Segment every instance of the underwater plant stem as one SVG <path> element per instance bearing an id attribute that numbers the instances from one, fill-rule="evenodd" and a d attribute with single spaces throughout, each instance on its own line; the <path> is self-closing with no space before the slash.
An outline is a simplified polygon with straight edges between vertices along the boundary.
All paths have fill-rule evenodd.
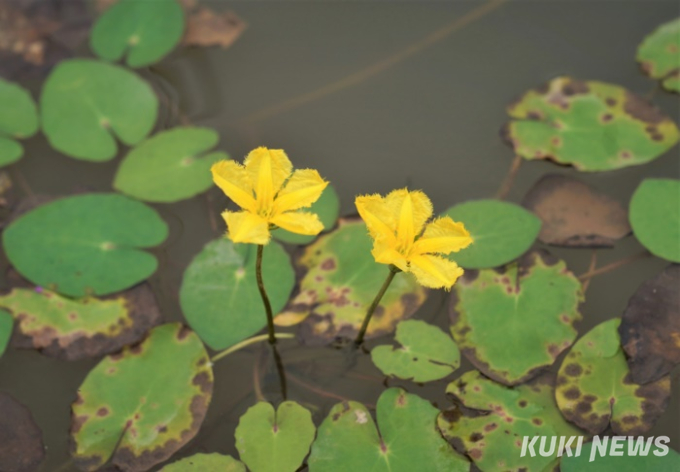
<path id="1" fill-rule="evenodd" d="M 211 358 L 211 362 L 215 362 L 239 350 L 256 343 L 269 339 L 269 334 L 262 334 L 245 340 L 238 343 L 220 352 Z M 296 337 L 291 333 L 280 333 L 276 335 L 276 339 L 288 339 Z"/>
<path id="2" fill-rule="evenodd" d="M 520 155 L 515 155 L 510 168 L 503 181 L 495 197 L 500 200 L 504 200 L 508 194 L 511 189 L 520 167 L 523 159 Z"/>
<path id="3" fill-rule="evenodd" d="M 597 263 L 597 250 L 593 249 L 591 253 L 591 257 L 590 262 L 588 269 L 586 273 L 589 273 L 594 271 L 596 267 Z M 589 286 L 591 279 L 589 278 L 582 282 L 582 290 L 583 294 L 585 294 Z"/>
<path id="4" fill-rule="evenodd" d="M 275 367 L 276 367 L 279 379 L 282 397 L 283 401 L 287 401 L 287 387 L 286 376 L 283 363 L 282 361 L 276 345 L 275 344 L 271 344 L 272 351 L 275 362 Z"/>
<path id="5" fill-rule="evenodd" d="M 593 277 L 599 275 L 612 271 L 618 268 L 633 262 L 639 259 L 646 258 L 652 255 L 647 251 L 642 252 L 614 262 L 601 267 L 595 270 L 589 271 L 579 276 L 579 280 L 584 281 L 588 280 Z"/>
<path id="6" fill-rule="evenodd" d="M 355 340 L 355 344 L 359 345 L 363 343 L 364 337 L 373 314 L 394 278 L 394 276 L 401 270 L 394 266 L 390 266 L 390 270 L 389 274 L 378 293 L 369 307 L 366 314 L 358 334 Z"/>
<path id="7" fill-rule="evenodd" d="M 262 262 L 264 246 L 259 244 L 257 248 L 256 271 L 256 278 L 261 297 L 266 311 L 268 331 L 268 339 L 270 344 L 276 344 L 276 337 L 274 327 L 272 308 L 264 286 L 262 275 Z"/>

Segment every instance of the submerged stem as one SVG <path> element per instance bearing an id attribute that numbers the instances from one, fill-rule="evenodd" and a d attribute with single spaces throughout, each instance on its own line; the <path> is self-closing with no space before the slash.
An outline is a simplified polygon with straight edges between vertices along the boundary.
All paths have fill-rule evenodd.
<path id="1" fill-rule="evenodd" d="M 276 344 L 276 337 L 274 327 L 272 308 L 264 286 L 262 275 L 262 262 L 264 246 L 259 244 L 257 248 L 256 273 L 256 278 L 261 297 L 266 311 L 268 331 L 268 339 L 270 344 Z"/>
<path id="2" fill-rule="evenodd" d="M 400 269 L 395 266 L 391 265 L 389 274 L 378 293 L 369 307 L 365 316 L 363 323 L 355 340 L 355 344 L 359 345 L 363 343 L 364 337 L 373 314 L 396 274 L 401 271 Z"/>
<path id="3" fill-rule="evenodd" d="M 264 334 L 249 338 L 234 345 L 218 353 L 211 358 L 211 362 L 215 362 L 233 353 L 250 345 L 269 339 L 269 334 Z M 280 339 L 293 338 L 296 336 L 291 333 L 278 333 L 275 338 Z"/>

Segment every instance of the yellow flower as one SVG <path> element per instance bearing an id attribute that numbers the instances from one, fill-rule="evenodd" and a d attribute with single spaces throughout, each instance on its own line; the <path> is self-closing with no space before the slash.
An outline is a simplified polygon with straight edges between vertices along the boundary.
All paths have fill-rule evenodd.
<path id="1" fill-rule="evenodd" d="M 357 197 L 355 203 L 360 215 L 365 222 L 374 241 L 372 253 L 377 263 L 391 264 L 405 272 L 411 272 L 421 285 L 432 288 L 450 288 L 463 273 L 463 269 L 454 262 L 440 256 L 463 249 L 472 243 L 472 238 L 462 223 L 455 222 L 449 217 L 438 218 L 426 224 L 434 212 L 430 199 L 422 192 L 401 189 L 392 191 L 385 198 L 377 194 Z"/>
<path id="2" fill-rule="evenodd" d="M 316 214 L 297 210 L 310 206 L 319 198 L 328 183 L 322 179 L 316 170 L 309 169 L 293 170 L 291 162 L 283 150 L 276 150 L 260 147 L 250 152 L 242 165 L 230 160 L 225 160 L 215 163 L 211 169 L 213 180 L 242 210 L 237 212 L 225 211 L 222 215 L 227 225 L 229 238 L 236 243 L 268 244 L 270 237 L 270 230 L 274 227 L 279 227 L 295 233 L 306 235 L 315 235 L 323 231 L 323 225 Z"/>

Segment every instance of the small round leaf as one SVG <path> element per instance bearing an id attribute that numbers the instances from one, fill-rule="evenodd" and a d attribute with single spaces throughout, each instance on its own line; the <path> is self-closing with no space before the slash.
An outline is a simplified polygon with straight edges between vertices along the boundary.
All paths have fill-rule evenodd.
<path id="1" fill-rule="evenodd" d="M 23 147 L 14 140 L 29 137 L 36 133 L 38 129 L 38 116 L 36 106 L 29 92 L 17 84 L 5 80 L 0 78 L 0 113 L 0 166 L 8 165 L 18 160 L 23 154 Z"/>
<path id="2" fill-rule="evenodd" d="M 121 67 L 96 60 L 74 59 L 61 62 L 51 73 L 44 85 L 40 100 L 43 129 L 51 145 L 57 150 L 75 158 L 93 161 L 107 161 L 117 154 L 116 137 L 129 146 L 142 141 L 152 129 L 157 118 L 158 100 L 149 84 L 131 72 Z"/>
<path id="3" fill-rule="evenodd" d="M 170 464 L 163 467 L 160 472 L 246 472 L 246 468 L 244 464 L 230 456 L 222 455 L 217 453 L 203 454 L 199 453 Z"/>
<path id="4" fill-rule="evenodd" d="M 631 224 L 635 236 L 645 248 L 658 257 L 674 262 L 680 262 L 680 180 L 668 179 L 645 179 L 638 187 L 631 200 L 629 211 Z"/>
<path id="5" fill-rule="evenodd" d="M 146 0 L 120 0 L 104 12 L 94 25 L 91 36 L 91 47 L 99 57 L 111 61 L 116 61 L 126 56 L 128 66 L 135 68 L 152 64 L 158 61 L 170 52 L 180 42 L 184 29 L 184 15 L 181 7 L 177 1 L 173 0 L 152 1 Z"/>
<path id="6" fill-rule="evenodd" d="M 156 270 L 157 260 L 153 255 L 139 249 L 158 245 L 167 237 L 168 229 L 166 224 L 154 210 L 144 204 L 118 194 L 85 194 L 65 198 L 40 206 L 16 219 L 3 233 L 3 245 L 10 261 L 19 273 L 35 284 L 68 296 L 104 295 L 125 289 L 147 278 Z"/>
<path id="7" fill-rule="evenodd" d="M 680 17 L 660 26 L 643 40 L 643 42 L 639 45 L 636 58 L 647 75 L 653 78 L 661 80 L 664 88 L 671 91 L 680 92 Z"/>
<path id="8" fill-rule="evenodd" d="M 330 231 L 334 226 L 338 218 L 340 207 L 339 197 L 336 190 L 332 185 L 328 185 L 320 197 L 307 211 L 317 214 L 324 227 L 324 232 Z M 277 240 L 290 244 L 302 245 L 309 244 L 318 237 L 293 233 L 283 229 L 277 229 L 272 234 Z"/>
<path id="9" fill-rule="evenodd" d="M 510 203 L 494 200 L 479 200 L 462 203 L 447 210 L 443 214 L 463 223 L 473 238 L 474 243 L 457 253 L 453 254 L 449 257 L 463 267 L 470 269 L 496 267 L 511 261 L 525 253 L 533 244 L 541 227 L 541 220 L 520 206 Z"/>
<path id="10" fill-rule="evenodd" d="M 266 325 L 266 315 L 262 300 L 257 286 L 255 268 L 256 260 L 256 246 L 251 244 L 235 244 L 224 237 L 207 244 L 203 249 L 192 261 L 185 271 L 180 291 L 180 304 L 188 323 L 210 347 L 216 350 L 225 349 L 256 333 Z M 264 249 L 262 269 L 264 284 L 274 312 L 277 313 L 286 303 L 295 284 L 295 274 L 289 257 L 280 244 L 272 241 Z"/>
<path id="11" fill-rule="evenodd" d="M 218 143 L 219 137 L 216 131 L 208 128 L 174 128 L 154 135 L 133 148 L 121 162 L 114 180 L 114 188 L 128 195 L 144 201 L 169 203 L 193 197 L 213 186 L 210 168 L 214 162 L 230 158 L 227 154 L 219 151 L 208 152 Z"/>

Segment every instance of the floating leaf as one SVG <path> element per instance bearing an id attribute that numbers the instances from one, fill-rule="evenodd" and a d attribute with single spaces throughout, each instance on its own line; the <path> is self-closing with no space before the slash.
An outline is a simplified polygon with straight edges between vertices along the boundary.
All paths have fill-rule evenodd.
<path id="1" fill-rule="evenodd" d="M 291 300 L 285 311 L 275 318 L 278 325 L 289 325 L 304 321 L 299 333 L 308 344 L 332 342 L 335 337 L 354 337 L 358 331 L 367 310 L 389 273 L 388 266 L 376 263 L 371 255 L 372 241 L 363 222 L 342 220 L 338 229 L 320 238 L 305 249 L 298 262 L 306 272 L 300 283 L 300 293 Z M 367 338 L 373 337 L 393 331 L 400 320 L 413 314 L 426 298 L 426 292 L 410 274 L 397 274 L 376 310 L 366 333 Z"/>
<path id="2" fill-rule="evenodd" d="M 506 387 L 486 378 L 478 372 L 471 370 L 447 386 L 447 393 L 456 397 L 472 414 L 464 416 L 456 409 L 441 413 L 438 418 L 438 426 L 446 438 L 461 446 L 481 471 L 541 472 L 551 470 L 547 465 L 556 463 L 558 443 L 554 453 L 545 457 L 539 454 L 539 444 L 534 444 L 535 458 L 529 454 L 521 457 L 524 436 L 532 437 L 539 436 L 546 438 L 544 451 L 549 452 L 551 439 L 556 436 L 581 436 L 581 432 L 563 419 L 555 403 L 552 376 L 544 375 L 527 384 L 512 388 Z M 576 448 L 575 439 L 571 447 Z"/>
<path id="3" fill-rule="evenodd" d="M 193 260 L 185 271 L 180 291 L 180 303 L 186 319 L 191 326 L 211 348 L 218 350 L 225 349 L 261 330 L 266 324 L 266 316 L 262 300 L 257 286 L 255 269 L 256 259 L 256 246 L 251 244 L 235 244 L 224 237 L 207 244 Z M 280 244 L 272 241 L 264 249 L 262 268 L 264 284 L 275 314 L 284 306 L 290 295 L 295 284 L 295 275 L 289 257 Z"/>
<path id="4" fill-rule="evenodd" d="M 645 38 L 638 48 L 636 58 L 647 75 L 656 79 L 662 80 L 662 84 L 666 89 L 671 91 L 680 92 L 680 18 L 663 24 Z"/>
<path id="5" fill-rule="evenodd" d="M 232 45 L 240 36 L 246 28 L 246 23 L 234 13 L 229 11 L 217 13 L 206 7 L 201 7 L 188 18 L 187 30 L 182 43 L 188 46 L 220 46 L 225 49 Z"/>
<path id="6" fill-rule="evenodd" d="M 10 472 L 31 472 L 36 470 L 45 457 L 45 448 L 41 430 L 35 422 L 29 410 L 22 404 L 6 393 L 0 392 L 0 470 Z"/>
<path id="7" fill-rule="evenodd" d="M 2 357 L 12 335 L 13 327 L 13 320 L 11 314 L 6 311 L 7 310 L 0 309 L 0 357 Z"/>
<path id="8" fill-rule="evenodd" d="M 674 122 L 646 101 L 619 86 L 595 81 L 580 81 L 565 77 L 558 77 L 541 88 L 527 92 L 519 101 L 509 106 L 508 113 L 514 120 L 509 122 L 503 130 L 504 137 L 512 146 L 517 154 L 526 159 L 548 159 L 561 164 L 570 164 L 581 171 L 605 171 L 649 162 L 670 149 L 678 140 L 678 128 Z"/>
<path id="9" fill-rule="evenodd" d="M 143 471 L 168 458 L 196 434 L 204 418 L 212 395 L 213 375 L 208 356 L 200 340 L 194 333 L 177 323 L 155 327 L 143 343 L 123 349 L 122 353 L 106 357 L 90 372 L 78 391 L 78 399 L 73 403 L 71 431 L 74 462 L 80 469 L 88 471 L 96 470 L 109 460 L 111 465 L 127 471 Z"/>
<path id="10" fill-rule="evenodd" d="M 162 468 L 160 472 L 246 472 L 246 468 L 244 464 L 230 456 L 227 456 L 215 453 L 207 454 L 201 454 L 199 453 L 168 465 Z"/>
<path id="11" fill-rule="evenodd" d="M 38 118 L 36 106 L 29 92 L 17 84 L 6 81 L 0 77 L 0 166 L 8 165 L 18 160 L 23 154 L 23 147 L 12 138 L 20 139 L 28 137 L 36 133 L 38 129 Z"/>
<path id="12" fill-rule="evenodd" d="M 91 36 L 91 47 L 98 56 L 109 61 L 116 61 L 126 57 L 127 66 L 135 68 L 153 64 L 161 59 L 170 52 L 180 42 L 184 29 L 184 16 L 181 6 L 174 0 L 151 1 L 145 0 L 121 0 L 106 10 L 94 25 Z"/>
<path id="13" fill-rule="evenodd" d="M 152 255 L 139 249 L 158 245 L 167 237 L 168 229 L 166 224 L 154 210 L 144 204 L 118 194 L 85 194 L 65 198 L 40 206 L 18 218 L 3 232 L 3 244 L 9 260 L 20 274 L 35 284 L 71 296 L 81 296 L 91 294 L 104 295 L 125 289 L 147 278 L 156 270 L 158 260 Z"/>
<path id="14" fill-rule="evenodd" d="M 308 211 L 316 213 L 324 226 L 324 231 L 328 231 L 332 229 L 337 221 L 339 213 L 340 207 L 339 197 L 336 191 L 332 185 L 328 185 L 318 200 L 312 205 Z M 277 229 L 271 234 L 277 239 L 285 243 L 303 245 L 308 244 L 315 240 L 317 236 L 304 235 L 293 233 L 283 229 Z"/>
<path id="15" fill-rule="evenodd" d="M 241 418 L 235 432 L 236 445 L 241 459 L 252 472 L 295 472 L 302 464 L 309 451 L 310 447 L 315 435 L 315 427 L 309 411 L 291 400 L 281 403 L 276 411 L 270 403 L 260 402 L 250 408 Z"/>
<path id="16" fill-rule="evenodd" d="M 463 354 L 484 374 L 504 384 L 511 385 L 521 383 L 536 375 L 540 370 L 553 364 L 558 355 L 572 344 L 578 334 L 572 325 L 581 318 L 578 308 L 583 298 L 580 281 L 566 268 L 565 263 L 544 251 L 530 253 L 518 261 L 500 269 L 487 269 L 479 271 L 469 271 L 455 285 L 451 295 L 450 312 L 452 334 Z"/>
<path id="17" fill-rule="evenodd" d="M 90 298 L 78 300 L 63 297 L 54 292 L 21 288 L 15 288 L 8 294 L 0 297 L 0 306 L 9 309 L 17 320 L 17 331 L 25 337 L 23 342 L 17 339 L 18 346 L 38 349 L 50 356 L 72 360 L 97 356 L 116 351 L 124 346 L 139 341 L 148 330 L 160 322 L 161 316 L 150 288 L 145 285 L 140 285 L 126 292 L 103 299 Z"/>
<path id="18" fill-rule="evenodd" d="M 560 468 L 561 472 L 641 472 L 645 471 L 662 472 L 677 472 L 680 468 L 680 454 L 669 448 L 666 455 L 657 456 L 656 452 L 664 453 L 662 448 L 654 444 L 658 441 L 660 446 L 664 444 L 660 437 L 655 437 L 646 438 L 641 436 L 636 438 L 610 437 L 601 437 L 601 442 L 604 446 L 603 454 L 598 447 L 593 451 L 594 443 L 585 444 L 580 455 L 570 457 L 564 456 L 561 461 Z M 613 446 L 619 455 L 613 455 L 610 451 Z"/>
<path id="19" fill-rule="evenodd" d="M 387 345 L 381 345 L 374 348 L 371 352 L 372 362 L 386 375 L 406 379 L 411 379 L 415 382 L 428 382 L 446 377 L 459 367 L 460 361 L 460 354 L 456 345 L 451 338 L 439 328 L 419 320 L 407 320 L 400 322 L 397 326 L 395 339 L 402 347 L 397 348 Z"/>
<path id="20" fill-rule="evenodd" d="M 168 203 L 190 198 L 212 187 L 210 168 L 214 162 L 230 158 L 227 154 L 221 151 L 209 152 L 217 144 L 219 137 L 216 131 L 208 128 L 180 127 L 158 133 L 144 141 L 131 150 L 121 163 L 114 180 L 114 188 L 133 197 L 146 201 Z"/>
<path id="21" fill-rule="evenodd" d="M 645 384 L 657 380 L 670 373 L 676 365 L 680 364 L 680 295 L 678 291 L 680 284 L 680 265 L 673 264 L 669 266 L 660 274 L 642 284 L 631 298 L 623 315 L 619 331 L 622 346 L 628 357 L 628 364 L 633 381 L 639 384 Z"/>
<path id="22" fill-rule="evenodd" d="M 451 208 L 442 214 L 463 223 L 472 236 L 474 243 L 457 253 L 450 255 L 451 259 L 456 261 L 462 267 L 470 269 L 496 267 L 511 261 L 522 255 L 532 246 L 541 227 L 541 222 L 536 216 L 515 204 L 494 200 L 479 200 L 462 203 Z"/>
<path id="23" fill-rule="evenodd" d="M 351 472 L 360 471 L 383 472 L 411 472 L 423 470 L 423 465 L 427 464 L 427 472 L 461 472 L 469 470 L 469 463 L 446 443 L 436 429 L 436 418 L 439 411 L 426 400 L 397 388 L 390 388 L 382 393 L 377 403 L 377 419 L 379 431 L 366 407 L 356 402 L 345 402 L 335 405 L 319 428 L 308 462 L 310 472 Z"/>
<path id="24" fill-rule="evenodd" d="M 152 129 L 157 117 L 158 101 L 149 84 L 131 72 L 121 67 L 94 60 L 74 59 L 61 62 L 52 72 L 44 85 L 40 101 L 43 129 L 51 145 L 57 150 L 74 158 L 93 161 L 107 161 L 117 154 L 116 137 L 126 144 L 132 146 L 143 140 Z"/>
<path id="25" fill-rule="evenodd" d="M 680 204 L 680 180 L 668 179 L 645 179 L 638 187 L 631 200 L 629 209 L 631 226 L 636 237 L 642 245 L 655 255 L 664 259 L 674 262 L 680 262 Z"/>
<path id="26" fill-rule="evenodd" d="M 597 325 L 577 342 L 564 360 L 559 371 L 556 392 L 557 403 L 565 418 L 593 434 L 598 434 L 606 430 L 610 424 L 614 434 L 637 435 L 645 433 L 666 408 L 670 393 L 670 380 L 667 376 L 655 382 L 642 386 L 633 383 L 621 346 L 617 330 L 621 319 L 616 318 Z"/>
<path id="27" fill-rule="evenodd" d="M 618 201 L 600 192 L 580 180 L 564 175 L 550 174 L 541 178 L 524 197 L 522 204 L 537 215 L 543 221 L 538 237 L 543 243 L 571 247 L 612 247 L 615 241 L 631 233 L 627 213 Z"/>

